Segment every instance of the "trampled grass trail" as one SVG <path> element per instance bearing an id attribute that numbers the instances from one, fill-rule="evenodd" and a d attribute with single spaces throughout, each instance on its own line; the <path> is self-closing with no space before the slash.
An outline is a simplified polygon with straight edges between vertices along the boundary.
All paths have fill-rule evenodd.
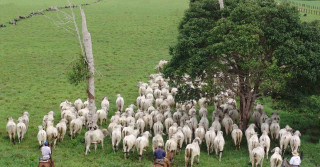
<path id="1" fill-rule="evenodd" d="M 36 166 L 40 155 L 36 136 L 38 132 L 37 126 L 41 124 L 43 116 L 51 110 L 55 111 L 55 125 L 60 119 L 59 104 L 66 99 L 73 101 L 79 97 L 86 99 L 85 85 L 73 86 L 67 80 L 66 73 L 69 69 L 70 63 L 79 56 L 80 50 L 76 37 L 54 24 L 52 20 L 57 20 L 63 16 L 57 12 L 50 12 L 43 16 L 37 16 L 26 21 L 22 21 L 16 26 L 11 26 L 0 30 L 0 166 L 12 166 L 16 167 L 23 166 Z M 88 28 L 92 37 L 95 66 L 101 75 L 96 74 L 96 101 L 98 110 L 102 97 L 109 96 L 110 106 L 109 118 L 114 114 L 116 94 L 120 93 L 125 99 L 125 107 L 134 102 L 138 94 L 137 81 L 147 81 L 150 74 L 155 73 L 154 66 L 162 59 L 170 59 L 169 53 L 169 46 L 175 43 L 177 36 L 177 27 L 185 11 L 188 7 L 188 0 L 103 0 L 99 3 L 83 7 L 86 13 Z M 84 157 L 84 134 L 87 130 L 83 129 L 81 134 L 71 141 L 69 135 L 52 151 L 56 166 L 72 167 L 85 166 L 105 166 L 112 167 L 123 166 L 134 167 L 151 166 L 152 155 L 151 146 L 148 154 L 144 154 L 143 161 L 139 164 L 137 153 L 132 154 L 128 160 L 124 160 L 122 152 L 112 153 L 110 137 L 105 138 L 104 151 L 99 145 L 96 154 L 93 149 L 89 155 Z M 240 151 L 235 151 L 230 136 L 226 136 L 226 148 L 220 163 L 214 155 L 207 156 L 205 143 L 201 148 L 201 157 L 199 167 L 214 166 L 228 167 L 233 166 L 246 166 L 249 159 L 246 142 L 243 140 Z M 44 0 L 1 0 L 0 5 L 0 24 L 20 15 L 27 14 L 33 10 L 43 9 L 52 6 L 58 6 L 68 4 L 63 0 L 54 1 Z M 5 128 L 6 124 L 6 118 L 11 116 L 16 120 L 26 109 L 30 114 L 30 125 L 27 133 L 21 144 L 14 145 L 10 142 Z M 319 145 L 311 144 L 305 139 L 302 143 L 302 148 L 305 152 L 304 166 L 316 166 L 315 157 L 319 156 Z M 174 166 L 184 166 L 184 151 L 175 157 Z M 80 26 L 80 12 L 75 9 L 77 21 Z M 283 119 L 282 127 L 290 120 Z M 282 118 L 286 118 L 286 113 L 280 112 Z M 272 109 L 266 107 L 267 112 L 272 113 Z M 264 161 L 265 166 L 269 166 L 269 161 Z M 86 0 L 82 0 L 75 3 L 84 3 Z M 209 108 L 210 114 L 214 108 Z M 72 26 L 71 23 L 64 26 Z M 101 127 L 107 128 L 107 124 Z"/>

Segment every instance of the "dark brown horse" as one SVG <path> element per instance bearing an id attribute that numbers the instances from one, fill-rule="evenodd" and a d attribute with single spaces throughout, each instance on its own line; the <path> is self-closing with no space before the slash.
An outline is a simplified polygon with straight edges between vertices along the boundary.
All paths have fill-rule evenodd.
<path id="1" fill-rule="evenodd" d="M 48 161 L 39 161 L 38 167 L 55 167 L 54 164 L 53 160 L 52 159 L 51 157 Z"/>

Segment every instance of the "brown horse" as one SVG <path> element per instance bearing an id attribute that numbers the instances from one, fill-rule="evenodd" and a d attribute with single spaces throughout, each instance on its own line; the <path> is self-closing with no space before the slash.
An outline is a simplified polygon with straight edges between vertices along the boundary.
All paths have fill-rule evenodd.
<path id="1" fill-rule="evenodd" d="M 163 164 L 159 164 L 154 162 L 154 163 L 153 167 L 171 167 L 171 166 L 170 162 L 171 164 L 173 160 L 173 154 L 171 152 L 167 152 L 169 153 L 166 153 L 166 157 L 164 159 L 164 163 Z"/>
<path id="2" fill-rule="evenodd" d="M 38 167 L 55 167 L 54 164 L 53 160 L 52 159 L 51 157 L 48 161 L 39 161 Z"/>

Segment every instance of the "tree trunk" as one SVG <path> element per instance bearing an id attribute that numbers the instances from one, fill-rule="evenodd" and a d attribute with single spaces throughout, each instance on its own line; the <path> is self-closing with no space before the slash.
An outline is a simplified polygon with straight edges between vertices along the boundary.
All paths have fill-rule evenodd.
<path id="1" fill-rule="evenodd" d="M 253 99 L 244 99 L 240 97 L 240 128 L 243 132 L 244 131 L 247 129 L 248 123 L 250 119 L 251 115 L 254 102 Z"/>
<path id="2" fill-rule="evenodd" d="M 91 36 L 87 29 L 85 13 L 84 12 L 80 7 L 82 19 L 82 28 L 83 42 L 85 50 L 87 65 L 88 63 L 88 68 L 90 73 L 90 77 L 88 80 L 88 86 L 87 91 L 89 100 L 89 104 L 88 109 L 89 109 L 88 128 L 91 130 L 97 129 L 98 128 L 97 123 L 96 109 L 95 102 L 95 97 L 94 74 L 94 61 L 93 57 L 92 48 Z"/>
<path id="3" fill-rule="evenodd" d="M 223 0 L 217 0 L 219 1 L 220 9 L 223 9 L 224 8 L 224 4 Z"/>
<path id="4" fill-rule="evenodd" d="M 251 91 L 251 87 L 246 78 L 247 77 L 239 77 L 240 85 L 239 84 L 240 88 L 240 129 L 244 132 L 247 128 L 248 123 L 250 119 L 253 107 L 255 100 L 255 94 L 256 90 Z"/>

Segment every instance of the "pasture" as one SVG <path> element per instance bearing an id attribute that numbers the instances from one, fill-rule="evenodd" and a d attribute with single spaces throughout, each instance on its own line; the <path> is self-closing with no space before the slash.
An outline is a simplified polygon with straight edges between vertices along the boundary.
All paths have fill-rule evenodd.
<path id="1" fill-rule="evenodd" d="M 301 20 L 305 21 L 310 22 L 314 20 L 320 20 L 320 14 L 319 16 L 320 8 L 320 1 L 304 1 L 299 0 L 295 0 L 291 1 L 288 1 L 292 3 L 293 2 L 296 4 L 293 4 L 299 8 L 303 8 L 310 9 L 314 11 L 318 11 L 318 13 L 317 15 L 313 13 L 312 14 L 309 12 L 301 12 Z"/>
<path id="2" fill-rule="evenodd" d="M 59 104 L 66 99 L 73 102 L 78 97 L 86 100 L 85 84 L 74 86 L 69 83 L 66 75 L 72 63 L 79 56 L 80 48 L 76 37 L 54 23 L 60 19 L 64 20 L 63 14 L 59 12 L 50 12 L 17 22 L 17 26 L 10 25 L 6 22 L 20 15 L 28 15 L 32 10 L 36 11 L 53 6 L 61 6 L 68 5 L 67 1 L 61 0 L 52 1 L 48 0 L 0 0 L 0 24 L 6 23 L 7 27 L 0 30 L 0 166 L 36 166 L 41 155 L 39 150 L 36 136 L 38 132 L 37 126 L 42 124 L 42 119 L 45 114 L 52 110 L 56 113 L 55 118 L 55 125 L 60 119 Z M 137 81 L 147 82 L 149 74 L 156 73 L 154 66 L 162 59 L 170 59 L 169 52 L 169 46 L 175 43 L 177 35 L 177 27 L 185 11 L 188 7 L 189 0 L 103 0 L 98 3 L 83 7 L 86 13 L 88 29 L 92 37 L 95 66 L 98 72 L 95 78 L 97 108 L 100 109 L 101 97 L 108 96 L 110 103 L 109 119 L 116 109 L 115 102 L 116 94 L 120 93 L 125 99 L 125 107 L 135 102 L 138 92 Z M 143 161 L 139 163 L 137 153 L 132 153 L 129 159 L 124 160 L 122 150 L 112 153 L 111 141 L 109 135 L 105 138 L 103 151 L 99 145 L 96 154 L 93 149 L 90 154 L 84 157 L 84 134 L 87 130 L 83 129 L 80 135 L 71 141 L 68 135 L 53 151 L 53 156 L 56 166 L 104 166 L 113 167 L 122 166 L 133 167 L 152 166 L 152 156 L 151 146 L 148 154 L 143 153 Z M 230 136 L 227 136 L 225 150 L 222 157 L 222 162 L 219 162 L 215 155 L 207 155 L 205 143 L 201 148 L 200 162 L 199 167 L 214 166 L 220 167 L 241 166 L 246 167 L 249 160 L 246 141 L 243 139 L 240 151 L 235 151 Z M 22 143 L 14 145 L 10 142 L 5 127 L 7 122 L 6 118 L 11 116 L 16 120 L 25 110 L 30 112 L 30 123 L 28 131 Z M 310 142 L 309 137 L 301 130 L 302 136 L 302 149 L 304 153 L 303 166 L 319 166 L 316 157 L 320 157 L 320 143 L 316 144 Z M 284 111 L 279 111 L 281 119 L 281 128 L 288 124 L 294 128 L 299 126 L 292 119 L 292 114 Z M 174 166 L 184 166 L 184 150 L 175 157 Z M 265 110 L 270 115 L 273 110 L 271 101 L 265 101 Z M 78 4 L 89 2 L 94 2 L 94 0 L 72 0 L 71 3 Z M 74 8 L 78 25 L 80 25 L 80 15 L 79 8 Z M 307 119 L 295 113 L 298 122 Z M 265 160 L 263 166 L 270 166 L 270 162 Z M 72 27 L 72 23 L 66 23 L 64 27 Z M 210 122 L 213 109 L 211 106 L 209 118 Z M 64 12 L 70 13 L 70 9 L 63 9 Z M 285 157 L 291 157 L 288 153 Z M 106 128 L 107 124 L 101 127 Z"/>

